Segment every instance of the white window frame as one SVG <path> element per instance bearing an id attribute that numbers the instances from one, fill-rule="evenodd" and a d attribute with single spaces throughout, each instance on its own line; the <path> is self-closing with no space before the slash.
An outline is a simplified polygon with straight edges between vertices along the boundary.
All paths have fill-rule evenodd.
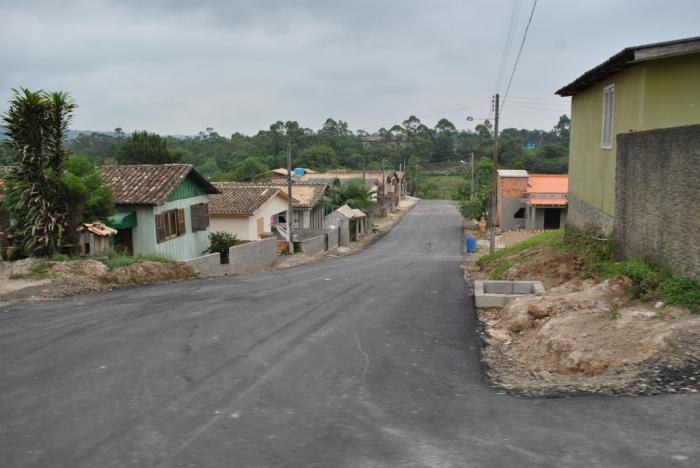
<path id="1" fill-rule="evenodd" d="M 602 149 L 612 149 L 614 137 L 614 126 L 615 104 L 615 84 L 611 84 L 603 89 L 603 104 L 602 123 L 601 146 Z"/>

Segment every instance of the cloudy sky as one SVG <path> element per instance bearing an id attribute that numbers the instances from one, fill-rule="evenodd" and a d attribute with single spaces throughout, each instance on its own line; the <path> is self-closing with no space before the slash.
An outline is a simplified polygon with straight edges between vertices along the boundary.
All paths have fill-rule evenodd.
<path id="1" fill-rule="evenodd" d="M 0 111 L 4 111 L 13 87 L 69 91 L 79 104 L 73 127 L 77 129 L 110 130 L 120 126 L 127 131 L 141 129 L 170 134 L 193 134 L 209 126 L 225 136 L 235 131 L 251 134 L 277 120 L 296 120 L 306 127 L 319 128 L 327 116 L 348 121 L 351 128 L 371 131 L 400 122 L 413 113 L 430 125 L 444 116 L 461 128 L 469 128 L 490 114 L 490 96 L 497 91 L 504 92 L 534 0 L 381 1 L 289 0 L 150 0 L 20 1 L 0 0 Z M 700 3 L 696 0 L 587 0 L 583 1 L 539 0 L 503 115 L 503 127 L 551 128 L 568 104 L 553 92 L 626 46 L 700 35 Z M 512 41 L 500 84 L 497 83 L 514 6 L 520 4 Z"/>

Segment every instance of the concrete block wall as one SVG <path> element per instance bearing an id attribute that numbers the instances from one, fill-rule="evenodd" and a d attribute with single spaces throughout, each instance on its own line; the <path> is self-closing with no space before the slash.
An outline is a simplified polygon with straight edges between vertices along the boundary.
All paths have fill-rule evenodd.
<path id="1" fill-rule="evenodd" d="M 326 229 L 326 234 L 325 232 L 326 240 L 326 250 L 331 251 L 337 249 L 339 245 L 340 228 L 336 226 L 335 227 Z"/>
<path id="2" fill-rule="evenodd" d="M 250 273 L 262 270 L 274 264 L 277 259 L 277 241 L 274 237 L 232 247 L 229 250 L 229 270 L 231 274 Z"/>
<path id="3" fill-rule="evenodd" d="M 349 246 L 350 242 L 350 238 L 349 221 L 346 217 L 334 211 L 326 216 L 326 227 L 337 226 L 340 230 L 340 246 Z"/>
<path id="4" fill-rule="evenodd" d="M 325 249 L 326 239 L 324 234 L 310 238 L 304 240 L 299 242 L 301 249 L 302 253 L 306 255 L 315 255 L 324 251 Z"/>
<path id="5" fill-rule="evenodd" d="M 614 223 L 614 217 L 600 209 L 588 203 L 569 194 L 568 201 L 568 207 L 566 219 L 566 227 L 578 231 L 583 231 L 592 228 L 605 235 L 609 235 L 613 231 Z"/>
<path id="6" fill-rule="evenodd" d="M 220 253 L 213 253 L 187 260 L 184 262 L 190 265 L 198 276 L 205 276 L 216 275 L 221 268 Z"/>
<path id="7" fill-rule="evenodd" d="M 686 126 L 618 134 L 617 139 L 614 239 L 616 252 L 627 258 L 637 257 L 668 268 L 678 274 L 688 276 L 700 281 L 700 167 L 700 125 Z"/>

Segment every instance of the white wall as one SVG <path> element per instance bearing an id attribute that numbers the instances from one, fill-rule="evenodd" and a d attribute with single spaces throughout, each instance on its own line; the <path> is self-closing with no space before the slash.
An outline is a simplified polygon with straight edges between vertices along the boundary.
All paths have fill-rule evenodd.
<path id="1" fill-rule="evenodd" d="M 264 221 L 264 232 L 271 232 L 271 217 L 281 212 L 285 212 L 287 208 L 287 200 L 283 197 L 278 195 L 272 198 L 256 211 L 254 215 L 249 217 L 219 216 L 211 217 L 211 225 L 210 227 L 212 231 L 222 231 L 229 232 L 236 235 L 239 240 L 258 240 L 257 225 L 257 220 L 261 217 Z"/>

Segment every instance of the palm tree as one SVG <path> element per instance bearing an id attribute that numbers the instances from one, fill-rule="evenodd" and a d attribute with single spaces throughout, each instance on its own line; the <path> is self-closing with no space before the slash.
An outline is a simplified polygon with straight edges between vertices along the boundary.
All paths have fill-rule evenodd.
<path id="1" fill-rule="evenodd" d="M 371 209 L 374 202 L 371 190 L 369 190 L 361 179 L 352 179 L 342 185 L 335 183 L 329 187 L 328 191 L 324 200 L 324 205 L 334 209 L 347 203 L 351 208 L 357 208 L 367 213 L 371 213 Z"/>

